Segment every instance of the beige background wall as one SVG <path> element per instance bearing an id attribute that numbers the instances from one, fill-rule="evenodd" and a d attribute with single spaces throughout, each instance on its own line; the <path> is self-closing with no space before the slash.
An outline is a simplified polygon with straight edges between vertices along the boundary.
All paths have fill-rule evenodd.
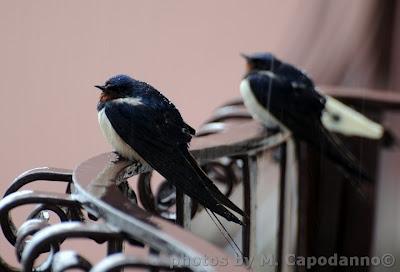
<path id="1" fill-rule="evenodd" d="M 304 68 L 320 83 L 339 83 L 356 86 L 376 86 L 380 51 L 376 49 L 377 33 L 387 34 L 379 29 L 379 20 L 383 15 L 377 0 L 335 1 L 301 0 L 271 1 L 211 1 L 101 1 L 97 0 L 85 1 L 78 0 L 64 1 L 22 1 L 2 0 L 0 4 L 0 175 L 0 192 L 2 192 L 16 175 L 27 169 L 39 166 L 52 166 L 72 168 L 82 161 L 96 154 L 110 150 L 100 132 L 97 122 L 96 105 L 99 94 L 93 85 L 104 82 L 108 77 L 117 73 L 125 73 L 150 83 L 160 90 L 176 104 L 187 122 L 197 127 L 208 117 L 213 109 L 228 99 L 238 96 L 238 86 L 244 70 L 244 63 L 238 52 L 269 51 Z"/>

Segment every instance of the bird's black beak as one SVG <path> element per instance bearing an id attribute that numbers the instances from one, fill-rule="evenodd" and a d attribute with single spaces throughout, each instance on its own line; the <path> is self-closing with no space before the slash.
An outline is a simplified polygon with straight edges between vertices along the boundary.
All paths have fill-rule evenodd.
<path id="1" fill-rule="evenodd" d="M 244 53 L 240 53 L 240 55 L 248 61 L 252 58 L 248 55 Z"/>
<path id="2" fill-rule="evenodd" d="M 107 90 L 106 89 L 106 87 L 104 86 L 98 85 L 93 86 L 103 91 Z"/>

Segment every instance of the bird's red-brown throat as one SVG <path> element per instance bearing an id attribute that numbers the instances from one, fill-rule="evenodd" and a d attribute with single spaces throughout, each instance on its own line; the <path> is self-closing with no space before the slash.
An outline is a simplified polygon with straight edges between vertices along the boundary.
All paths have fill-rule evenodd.
<path id="1" fill-rule="evenodd" d="M 100 95 L 100 102 L 105 102 L 118 98 L 116 94 L 109 91 L 108 91 L 106 86 L 97 85 L 93 86 L 101 90 L 102 91 Z"/>

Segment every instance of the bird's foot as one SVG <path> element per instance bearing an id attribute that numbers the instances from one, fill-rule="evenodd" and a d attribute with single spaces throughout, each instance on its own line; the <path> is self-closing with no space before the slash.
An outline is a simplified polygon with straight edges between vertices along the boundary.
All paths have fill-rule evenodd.
<path id="1" fill-rule="evenodd" d="M 115 163 L 123 161 L 128 161 L 128 159 L 124 157 L 121 156 L 118 152 L 114 151 L 112 152 L 116 155 L 115 156 L 112 160 L 113 163 Z"/>
<path id="2" fill-rule="evenodd" d="M 265 128 L 268 134 L 276 134 L 280 132 L 281 132 L 281 127 L 278 125 L 268 125 L 270 126 L 265 126 Z"/>
<path id="3" fill-rule="evenodd" d="M 277 163 L 281 162 L 281 161 L 283 157 L 283 151 L 282 146 L 279 146 L 272 151 L 272 156 L 273 160 Z"/>

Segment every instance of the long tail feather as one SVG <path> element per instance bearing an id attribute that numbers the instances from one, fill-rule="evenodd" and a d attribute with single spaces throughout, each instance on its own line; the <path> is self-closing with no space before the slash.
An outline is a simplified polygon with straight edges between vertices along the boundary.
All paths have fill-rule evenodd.
<path id="1" fill-rule="evenodd" d="M 222 216 L 228 220 L 238 224 L 243 225 L 242 221 L 226 208 L 223 206 L 229 202 L 225 199 L 216 197 L 216 193 L 204 182 L 204 178 L 205 174 L 196 163 L 190 162 L 193 158 L 179 152 L 176 152 L 173 158 L 169 158 L 180 166 L 173 169 L 169 168 L 160 170 L 160 174 L 173 183 L 185 193 L 199 202 L 203 206 L 208 208 L 212 211 Z M 236 205 L 235 204 L 236 210 L 239 210 L 243 213 Z M 199 174 L 203 172 L 203 175 Z M 190 155 L 189 152 L 186 153 Z"/>
<path id="2" fill-rule="evenodd" d="M 246 215 L 242 209 L 241 209 L 235 204 L 227 197 L 223 194 L 213 182 L 206 174 L 201 168 L 199 168 L 197 163 L 193 157 L 188 151 L 186 155 L 189 161 L 193 167 L 194 168 L 195 168 L 198 174 L 202 179 L 202 180 L 207 188 L 211 191 L 216 199 L 229 208 L 243 216 L 247 216 Z"/>
<path id="3" fill-rule="evenodd" d="M 342 142 L 338 137 L 328 131 L 321 125 L 319 131 L 321 135 L 320 135 L 319 139 L 321 140 L 320 145 L 321 151 L 325 153 L 327 157 L 334 161 L 336 163 L 353 177 L 357 179 L 363 179 L 366 181 L 372 181 L 371 177 L 362 167 L 359 162 L 352 154 Z"/>

